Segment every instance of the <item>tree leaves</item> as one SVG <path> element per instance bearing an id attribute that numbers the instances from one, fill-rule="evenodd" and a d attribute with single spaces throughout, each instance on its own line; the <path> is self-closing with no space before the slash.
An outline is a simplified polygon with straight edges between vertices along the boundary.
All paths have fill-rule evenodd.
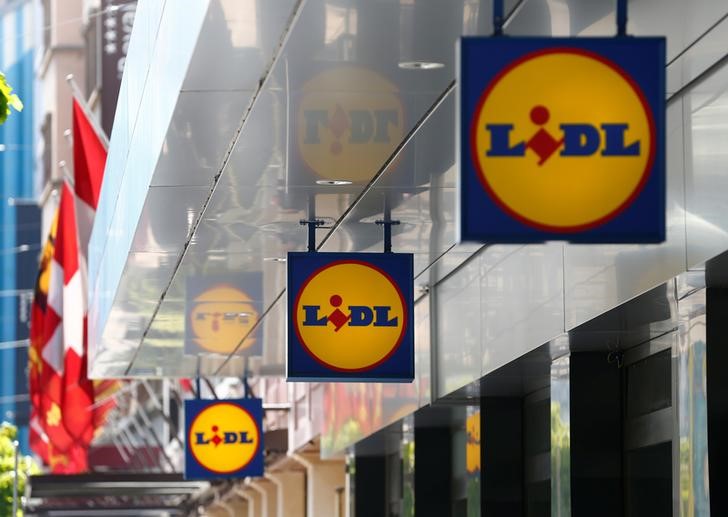
<path id="1" fill-rule="evenodd" d="M 0 426 L 0 516 L 12 516 L 15 457 L 15 450 L 13 442 L 17 437 L 17 427 L 4 421 Z M 31 461 L 30 457 L 20 455 L 19 461 L 18 482 L 18 493 L 20 497 L 24 492 L 27 479 L 29 473 L 38 473 L 38 468 Z M 20 509 L 16 517 L 22 517 L 23 513 Z"/>
<path id="2" fill-rule="evenodd" d="M 5 76 L 1 71 L 0 74 L 0 125 L 4 123 L 11 112 L 11 107 L 18 111 L 22 111 L 23 107 L 23 103 L 17 95 L 12 93 L 13 88 L 7 83 Z"/>

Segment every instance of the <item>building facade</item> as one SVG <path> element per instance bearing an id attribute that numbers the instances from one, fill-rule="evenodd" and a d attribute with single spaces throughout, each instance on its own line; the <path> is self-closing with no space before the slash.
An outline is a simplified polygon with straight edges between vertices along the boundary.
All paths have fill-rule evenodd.
<path id="1" fill-rule="evenodd" d="M 421 2 L 208 0 L 180 8 L 173 2 L 140 1 L 128 50 L 101 197 L 89 251 L 89 374 L 96 378 L 243 378 L 266 407 L 266 476 L 214 487 L 191 512 L 219 515 L 563 516 L 722 515 L 728 511 L 728 499 L 723 493 L 726 383 L 723 341 L 727 234 L 725 129 L 728 73 L 724 58 L 728 8 L 719 0 L 630 2 L 628 33 L 667 37 L 667 241 L 658 245 L 574 245 L 560 241 L 526 246 L 457 243 L 456 237 L 456 41 L 463 35 L 489 35 L 493 29 L 489 1 Z M 299 220 L 314 217 L 325 221 L 315 240 L 319 251 L 379 252 L 383 247 L 380 220 L 386 204 L 400 224 L 393 231 L 393 250 L 415 254 L 415 381 L 410 384 L 285 383 L 286 253 L 306 250 L 307 236 Z M 616 34 L 613 2 L 527 0 L 506 2 L 506 34 L 526 36 L 610 36 Z M 229 335 L 214 325 L 191 346 L 188 319 L 201 284 L 211 290 L 222 283 L 236 286 L 242 308 Z"/>
<path id="2" fill-rule="evenodd" d="M 34 111 L 34 98 L 35 20 L 31 1 L 7 1 L 0 4 L 0 38 L 3 42 L 3 50 L 0 54 L 0 69 L 26 106 L 22 112 L 14 112 L 0 128 L 0 174 L 3 179 L 0 189 L 0 258 L 3 273 L 0 279 L 0 316 L 1 324 L 0 375 L 0 420 L 6 420 L 18 426 L 22 447 L 27 450 L 29 407 L 28 383 L 26 374 L 29 319 L 29 312 L 36 272 L 34 258 L 39 254 L 40 226 L 39 212 L 33 201 L 33 175 L 35 159 L 34 125 L 36 118 Z"/>

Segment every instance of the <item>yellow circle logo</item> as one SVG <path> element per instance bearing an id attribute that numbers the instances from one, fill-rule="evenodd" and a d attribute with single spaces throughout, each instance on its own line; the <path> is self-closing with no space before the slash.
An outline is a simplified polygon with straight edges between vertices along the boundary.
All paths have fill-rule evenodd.
<path id="1" fill-rule="evenodd" d="M 244 337 L 249 334 L 258 319 L 259 314 L 249 296 L 244 292 L 232 286 L 224 284 L 219 284 L 208 289 L 194 299 L 195 304 L 190 312 L 190 321 L 192 341 L 202 348 L 209 351 L 222 354 L 232 352 Z M 249 348 L 254 345 L 256 340 L 254 336 L 249 336 L 243 344 L 240 350 Z"/>
<path id="2" fill-rule="evenodd" d="M 322 179 L 351 181 L 355 183 L 368 182 L 373 172 L 379 168 L 391 154 L 404 135 L 404 113 L 396 85 L 373 71 L 357 67 L 345 66 L 323 72 L 304 84 L 300 102 L 297 107 L 295 131 L 297 145 L 302 159 L 309 169 Z"/>
<path id="3" fill-rule="evenodd" d="M 329 264 L 315 272 L 305 281 L 294 303 L 293 313 L 294 325 L 299 341 L 307 352 L 318 362 L 334 370 L 348 372 L 365 371 L 377 367 L 394 354 L 404 337 L 407 320 L 407 310 L 403 294 L 392 278 L 387 273 L 368 263 L 354 260 L 343 260 Z"/>
<path id="4" fill-rule="evenodd" d="M 596 227 L 614 218 L 631 204 L 647 182 L 655 156 L 656 136 L 653 118 L 644 95 L 638 85 L 618 66 L 605 58 L 587 51 L 569 48 L 558 48 L 531 53 L 518 60 L 502 71 L 493 79 L 481 97 L 471 128 L 471 152 L 482 183 L 491 197 L 505 212 L 529 226 L 548 231 L 574 232 Z"/>
<path id="5" fill-rule="evenodd" d="M 238 405 L 230 402 L 221 402 L 210 406 L 200 412 L 191 424 L 188 439 L 188 445 L 196 461 L 203 467 L 217 474 L 229 474 L 245 468 L 255 457 L 260 446 L 260 433 L 255 420 L 250 413 Z"/>

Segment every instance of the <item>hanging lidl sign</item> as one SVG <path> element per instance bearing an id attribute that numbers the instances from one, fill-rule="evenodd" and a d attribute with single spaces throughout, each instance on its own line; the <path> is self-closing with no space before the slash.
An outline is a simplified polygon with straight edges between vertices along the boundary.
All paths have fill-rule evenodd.
<path id="1" fill-rule="evenodd" d="M 413 298 L 413 258 L 412 254 L 328 253 L 288 253 L 288 351 L 287 374 L 289 380 L 313 380 L 407 382 L 414 378 Z"/>
<path id="2" fill-rule="evenodd" d="M 231 400 L 210 400 L 194 399 L 185 401 L 186 443 L 185 479 L 237 478 L 262 476 L 264 471 L 263 458 L 262 403 L 261 399 L 248 398 Z"/>
<path id="3" fill-rule="evenodd" d="M 664 242 L 665 236 L 665 166 L 664 129 L 665 107 L 665 38 L 507 38 L 462 38 L 460 50 L 460 238 L 466 241 L 507 242 L 523 243 L 566 239 L 573 242 L 634 243 Z"/>

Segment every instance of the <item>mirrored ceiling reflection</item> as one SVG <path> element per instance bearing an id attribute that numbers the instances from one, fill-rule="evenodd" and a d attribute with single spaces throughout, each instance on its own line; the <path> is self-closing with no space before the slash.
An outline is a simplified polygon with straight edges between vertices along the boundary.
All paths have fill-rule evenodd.
<path id="1" fill-rule="evenodd" d="M 316 233 L 321 251 L 381 251 L 383 230 L 375 224 L 388 204 L 400 224 L 393 229 L 394 251 L 415 253 L 415 275 L 428 271 L 417 282 L 432 284 L 479 246 L 455 246 L 456 171 L 455 166 L 455 41 L 462 35 L 491 33 L 491 2 L 465 1 L 313 1 L 304 2 L 276 61 L 247 113 L 241 113 L 240 133 L 210 126 L 211 135 L 224 141 L 236 141 L 218 168 L 222 171 L 201 215 L 191 224 L 186 252 L 141 332 L 145 337 L 139 349 L 129 356 L 125 375 L 142 375 L 159 366 L 163 375 L 182 376 L 230 372 L 241 375 L 245 356 L 267 373 L 283 374 L 284 353 L 286 253 L 306 249 L 306 231 L 298 222 L 309 215 L 311 206 L 326 225 Z M 236 65 L 209 69 L 191 66 L 183 89 L 249 91 L 252 85 L 244 64 L 261 59 L 273 46 L 266 19 L 280 20 L 287 1 L 247 1 L 247 8 L 232 7 L 229 1 L 212 1 L 211 8 L 230 28 L 206 39 L 209 26 L 204 27 L 191 64 L 225 62 Z M 239 341 L 233 349 L 190 348 L 192 323 L 197 322 L 215 336 L 228 324 L 236 326 L 229 339 Z M 226 285 L 239 293 L 228 299 L 199 300 L 200 294 L 189 286 L 207 281 L 212 291 Z M 206 308 L 200 320 L 189 320 L 197 303 L 251 305 L 246 309 Z M 234 36 L 252 24 L 259 28 L 253 36 Z M 151 220 L 146 229 L 148 236 L 158 231 Z M 505 2 L 508 12 L 518 3 L 514 0 Z M 229 45 L 219 34 L 228 34 Z"/>

